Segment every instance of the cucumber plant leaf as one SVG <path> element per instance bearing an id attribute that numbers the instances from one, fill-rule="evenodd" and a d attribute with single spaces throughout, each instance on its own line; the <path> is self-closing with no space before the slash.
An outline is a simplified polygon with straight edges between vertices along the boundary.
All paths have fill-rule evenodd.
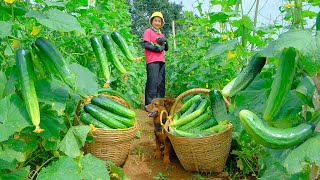
<path id="1" fill-rule="evenodd" d="M 88 154 L 86 155 L 80 159 L 81 167 L 82 165 L 81 175 L 83 179 L 101 179 L 106 180 L 110 179 L 108 169 L 107 171 L 106 165 L 106 161 L 101 160 L 94 156 L 90 154 Z"/>
<path id="2" fill-rule="evenodd" d="M 66 84 L 61 81 L 51 78 L 53 79 L 45 79 L 37 81 L 36 82 L 35 84 L 37 95 L 39 102 L 43 102 L 46 104 L 51 106 L 53 110 L 59 111 L 61 112 L 65 110 L 66 106 L 66 102 L 68 97 L 68 93 L 70 89 Z"/>
<path id="3" fill-rule="evenodd" d="M 80 149 L 83 147 L 86 140 L 87 135 L 89 131 L 89 126 L 81 125 L 78 126 L 74 126 L 69 129 L 66 135 L 60 143 L 58 148 L 68 156 L 72 157 L 76 157 L 80 155 L 81 154 Z"/>
<path id="4" fill-rule="evenodd" d="M 52 163 L 48 166 L 42 169 L 39 174 L 37 178 L 39 180 L 59 180 L 64 179 L 73 180 L 77 180 L 82 179 L 80 173 L 79 174 L 80 168 L 74 160 L 74 159 L 70 157 L 64 156 L 65 157 L 60 157 L 57 161 Z"/>
<path id="5" fill-rule="evenodd" d="M 0 175 L 0 179 L 4 179 L 19 180 L 24 180 L 28 179 L 28 176 L 30 172 L 30 166 L 26 166 L 24 167 L 23 167 L 13 171 L 13 172 L 6 174 L 4 174 Z"/>
<path id="6" fill-rule="evenodd" d="M 306 166 L 310 166 L 313 162 L 318 166 L 320 166 L 320 153 L 319 149 L 320 145 L 320 134 L 318 133 L 317 135 L 308 139 L 302 144 L 290 152 L 284 161 L 284 168 L 285 166 L 289 173 L 297 173 L 303 171 L 305 165 Z"/>
<path id="7" fill-rule="evenodd" d="M 0 38 L 3 38 L 8 36 L 11 35 L 12 26 L 11 23 L 3 21 L 0 21 L 0 28 L 1 26 L 0 31 Z"/>
<path id="8" fill-rule="evenodd" d="M 0 148 L 0 169 L 13 169 L 15 168 L 17 163 L 19 162 L 23 162 L 25 161 L 27 157 L 26 152 L 27 145 L 26 143 L 19 140 L 12 139 L 8 141 L 5 141 L 3 144 L 3 148 L 4 149 Z"/>
<path id="9" fill-rule="evenodd" d="M 0 71 L 0 99 L 2 99 L 5 89 L 7 81 L 6 76 L 4 72 Z"/>
<path id="10" fill-rule="evenodd" d="M 0 130 L 1 134 L 0 138 L 0 142 L 7 140 L 8 138 L 16 132 L 20 131 L 24 128 L 32 125 L 31 120 L 28 115 L 24 104 L 22 100 L 16 93 L 7 96 L 0 100 L 0 107 L 6 107 L 4 108 L 0 108 Z"/>

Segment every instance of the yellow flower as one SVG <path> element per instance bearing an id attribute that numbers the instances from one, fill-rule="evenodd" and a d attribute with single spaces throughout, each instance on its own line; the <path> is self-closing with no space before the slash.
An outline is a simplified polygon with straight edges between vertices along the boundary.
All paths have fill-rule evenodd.
<path id="1" fill-rule="evenodd" d="M 287 8 L 291 8 L 295 6 L 294 4 L 285 4 L 284 7 Z"/>
<path id="2" fill-rule="evenodd" d="M 4 0 L 6 3 L 13 4 L 15 0 Z"/>
<path id="3" fill-rule="evenodd" d="M 188 53 L 192 52 L 188 49 L 187 52 Z"/>
<path id="4" fill-rule="evenodd" d="M 229 51 L 227 57 L 229 59 L 231 59 L 235 57 L 236 55 L 236 53 L 232 51 Z"/>
<path id="5" fill-rule="evenodd" d="M 32 7 L 32 10 L 35 11 L 37 10 L 37 7 Z"/>
<path id="6" fill-rule="evenodd" d="M 220 27 L 220 29 L 223 29 L 224 27 L 224 23 L 219 23 Z"/>
<path id="7" fill-rule="evenodd" d="M 226 40 L 228 37 L 229 36 L 224 34 L 222 37 L 222 40 Z"/>
<path id="8" fill-rule="evenodd" d="M 206 83 L 206 88 L 208 88 L 208 83 Z"/>
<path id="9" fill-rule="evenodd" d="M 13 48 L 17 48 L 19 45 L 19 41 L 17 39 L 13 39 Z"/>
<path id="10" fill-rule="evenodd" d="M 113 31 L 116 31 L 116 28 L 112 28 Z"/>
<path id="11" fill-rule="evenodd" d="M 186 45 L 184 44 L 180 45 L 183 47 Z"/>
<path id="12" fill-rule="evenodd" d="M 31 32 L 30 35 L 35 36 L 33 35 L 37 35 L 40 31 L 34 24 Z"/>
<path id="13" fill-rule="evenodd" d="M 194 71 L 191 71 L 191 74 L 194 75 L 195 74 Z"/>
<path id="14" fill-rule="evenodd" d="M 191 27 L 190 25 L 189 30 L 192 31 L 192 26 Z"/>
<path id="15" fill-rule="evenodd" d="M 234 33 L 232 31 L 231 37 L 234 38 Z"/>
<path id="16" fill-rule="evenodd" d="M 206 35 L 209 36 L 210 34 L 211 33 L 207 32 Z"/>
<path id="17" fill-rule="evenodd" d="M 205 30 L 207 31 L 208 30 L 208 26 L 205 26 Z"/>

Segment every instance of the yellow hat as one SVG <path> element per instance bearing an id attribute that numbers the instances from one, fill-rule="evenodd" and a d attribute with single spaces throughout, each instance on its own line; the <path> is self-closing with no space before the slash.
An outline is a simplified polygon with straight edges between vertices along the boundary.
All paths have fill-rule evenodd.
<path id="1" fill-rule="evenodd" d="M 162 19 L 162 23 L 161 28 L 164 24 L 164 20 L 163 16 L 161 12 L 157 11 L 158 12 L 154 12 L 151 16 L 149 20 L 149 23 L 152 27 L 152 19 L 155 17 L 160 17 Z"/>

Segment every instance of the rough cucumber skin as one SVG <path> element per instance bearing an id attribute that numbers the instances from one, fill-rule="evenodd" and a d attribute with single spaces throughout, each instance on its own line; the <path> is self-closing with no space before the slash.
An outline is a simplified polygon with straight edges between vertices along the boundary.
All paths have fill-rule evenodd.
<path id="1" fill-rule="evenodd" d="M 237 76 L 237 77 L 230 82 L 223 88 L 222 93 L 223 95 L 228 97 L 232 97 L 241 91 L 247 88 L 259 73 L 260 73 L 266 62 L 266 58 L 264 57 L 259 57 L 258 54 L 255 54 L 251 59 L 249 63 Z"/>
<path id="2" fill-rule="evenodd" d="M 280 61 L 276 72 L 275 77 L 271 86 L 271 91 L 267 100 L 264 111 L 263 118 L 265 120 L 269 122 L 271 122 L 273 117 L 278 113 L 286 98 L 291 87 L 293 80 L 298 60 L 298 57 L 296 52 L 294 48 L 290 47 L 291 48 L 285 48 L 282 52 L 280 57 Z"/>
<path id="3" fill-rule="evenodd" d="M 111 37 L 113 40 L 119 47 L 122 52 L 126 57 L 129 60 L 133 61 L 137 58 L 134 58 L 134 57 L 129 49 L 129 48 L 125 40 L 121 35 L 121 34 L 118 33 L 120 32 L 115 31 L 111 33 Z"/>
<path id="4" fill-rule="evenodd" d="M 189 122 L 202 114 L 206 109 L 209 105 L 209 101 L 207 99 L 203 99 L 196 110 L 193 112 L 183 117 L 182 117 L 178 120 L 171 123 L 171 126 L 175 126 L 175 127 L 183 125 Z"/>
<path id="5" fill-rule="evenodd" d="M 211 109 L 209 109 L 209 110 L 191 121 L 177 128 L 177 129 L 181 130 L 186 131 L 190 129 L 199 125 L 207 119 L 212 115 Z"/>
<path id="6" fill-rule="evenodd" d="M 225 105 L 223 97 L 219 90 L 215 89 L 211 89 L 209 94 L 211 103 L 212 111 L 213 115 L 218 122 L 223 121 L 227 118 L 226 117 L 228 114 L 226 105 Z"/>
<path id="7" fill-rule="evenodd" d="M 62 55 L 61 53 L 50 41 L 43 37 L 41 37 L 36 39 L 35 44 L 39 51 L 42 55 L 40 56 L 41 60 L 44 64 L 48 64 L 46 66 L 53 70 L 52 71 L 52 72 L 56 72 L 59 74 L 57 74 L 70 88 L 75 89 L 75 76 L 72 72 L 68 64 L 65 59 Z"/>
<path id="8" fill-rule="evenodd" d="M 254 138 L 257 142 L 266 147 L 273 149 L 286 149 L 298 145 L 311 136 L 313 132 L 315 127 L 309 124 L 301 124 L 295 127 L 283 129 L 279 128 L 271 127 L 267 125 L 254 113 L 248 110 L 241 110 L 239 113 L 241 123 L 246 130 L 248 134 Z"/>
<path id="9" fill-rule="evenodd" d="M 19 71 L 19 80 L 20 80 L 22 96 L 29 116 L 31 118 L 32 122 L 35 126 L 39 126 L 40 122 L 40 113 L 38 100 L 34 84 L 34 71 L 31 58 L 31 55 L 29 51 L 30 50 L 20 49 L 16 51 L 16 64 Z"/>
<path id="10" fill-rule="evenodd" d="M 116 129 L 120 129 L 127 128 L 127 127 L 123 122 L 118 119 L 119 118 L 117 115 L 112 114 L 112 113 L 101 108 L 95 105 L 91 104 L 88 104 L 84 106 L 84 108 L 85 112 L 89 113 L 92 116 L 103 123 L 112 128 Z M 119 117 L 121 118 L 123 118 L 124 117 Z"/>
<path id="11" fill-rule="evenodd" d="M 137 115 L 136 114 L 133 110 L 129 109 L 126 107 L 114 101 L 113 100 L 101 95 L 98 96 L 91 99 L 91 103 L 96 105 L 104 109 L 112 112 L 120 116 L 122 116 L 128 118 L 133 118 Z"/>
<path id="12" fill-rule="evenodd" d="M 119 72 L 123 74 L 127 73 L 126 69 L 125 68 L 122 63 L 121 63 L 116 55 L 116 52 L 113 45 L 112 40 L 110 36 L 106 34 L 105 33 L 102 37 L 103 46 L 106 50 L 106 53 L 109 60 L 116 68 Z"/>
<path id="13" fill-rule="evenodd" d="M 91 124 L 92 124 L 97 128 L 113 129 L 111 128 L 98 120 L 93 117 L 89 114 L 84 112 L 85 113 L 81 113 L 80 118 L 81 121 L 88 125 Z"/>
<path id="14" fill-rule="evenodd" d="M 94 36 L 90 38 L 91 46 L 94 52 L 95 56 L 96 57 L 101 71 L 104 79 L 107 81 L 109 81 L 110 77 L 110 71 L 108 65 L 108 63 L 105 51 L 104 52 L 103 47 L 99 40 L 96 36 Z"/>
<path id="15" fill-rule="evenodd" d="M 184 103 L 180 109 L 179 112 L 182 114 L 188 110 L 192 104 L 195 104 L 193 103 L 197 100 L 200 100 L 201 98 L 201 96 L 197 94 L 197 95 L 194 96 Z"/>

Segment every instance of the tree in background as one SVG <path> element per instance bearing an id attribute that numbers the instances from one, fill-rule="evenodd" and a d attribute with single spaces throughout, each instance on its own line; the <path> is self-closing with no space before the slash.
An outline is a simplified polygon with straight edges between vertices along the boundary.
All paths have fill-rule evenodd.
<path id="1" fill-rule="evenodd" d="M 154 11 L 158 11 L 162 12 L 163 15 L 165 20 L 165 23 L 161 30 L 167 37 L 169 33 L 171 33 L 172 24 L 172 20 L 176 20 L 182 18 L 183 18 L 182 4 L 177 4 L 173 2 L 169 2 L 168 0 L 160 0 L 162 1 L 156 0 L 127 0 L 127 2 L 130 6 L 129 8 L 129 12 L 131 15 L 132 27 L 132 32 L 140 37 L 142 37 L 143 33 L 144 30 L 150 26 L 148 22 L 151 15 Z"/>

